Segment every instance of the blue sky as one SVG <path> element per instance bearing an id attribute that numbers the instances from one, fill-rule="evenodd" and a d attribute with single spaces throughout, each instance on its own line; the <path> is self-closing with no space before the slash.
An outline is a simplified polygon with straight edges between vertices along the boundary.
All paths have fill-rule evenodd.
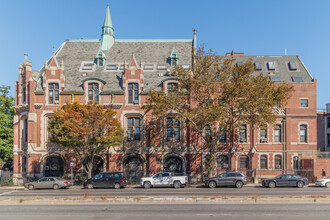
<path id="1" fill-rule="evenodd" d="M 330 59 L 330 1 L 326 0 L 248 0 L 168 0 L 164 1 L 156 0 L 92 0 L 59 0 L 53 1 L 47 0 L 13 1 L 0 0 L 0 26 L 1 30 L 0 39 L 0 85 L 9 85 L 14 88 L 14 82 L 18 80 L 18 71 L 17 66 L 24 62 L 24 53 L 28 53 L 28 60 L 32 62 L 33 68 L 38 70 L 52 54 L 53 46 L 58 48 L 65 39 L 91 38 L 95 39 L 99 38 L 107 4 L 109 4 L 114 29 L 115 37 L 119 39 L 192 39 L 192 29 L 196 28 L 198 45 L 204 43 L 221 55 L 231 51 L 243 52 L 247 55 L 283 55 L 286 47 L 288 55 L 299 55 L 311 73 L 318 81 L 318 99 L 317 106 L 320 110 L 325 108 L 325 104 L 330 102 L 329 88 L 330 78 L 330 72 L 328 66 Z"/>

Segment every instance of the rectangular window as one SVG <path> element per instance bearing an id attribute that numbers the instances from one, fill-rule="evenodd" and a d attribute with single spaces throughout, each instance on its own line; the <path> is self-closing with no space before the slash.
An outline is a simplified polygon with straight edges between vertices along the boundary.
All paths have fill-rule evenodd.
<path id="1" fill-rule="evenodd" d="M 93 70 L 93 66 L 96 64 L 93 63 L 84 63 L 82 69 L 83 70 Z"/>
<path id="2" fill-rule="evenodd" d="M 247 126 L 245 125 L 241 125 L 240 128 L 239 133 L 239 137 L 240 143 L 244 143 L 247 142 Z"/>
<path id="3" fill-rule="evenodd" d="M 281 139 L 281 125 L 275 125 L 274 128 L 274 142 L 279 142 L 283 141 Z"/>
<path id="4" fill-rule="evenodd" d="M 128 127 L 127 134 L 127 140 L 129 141 L 133 141 L 140 140 L 141 133 L 140 126 L 140 118 L 131 117 L 126 120 L 128 120 L 128 124 L 127 129 Z"/>
<path id="5" fill-rule="evenodd" d="M 153 70 L 154 69 L 154 65 L 152 64 L 145 64 L 143 69 L 146 70 Z"/>
<path id="6" fill-rule="evenodd" d="M 260 129 L 260 143 L 267 143 L 267 126 L 265 125 L 266 126 L 261 126 Z"/>
<path id="7" fill-rule="evenodd" d="M 255 62 L 256 71 L 257 70 L 262 70 L 261 63 L 259 62 Z"/>
<path id="8" fill-rule="evenodd" d="M 59 84 L 55 83 L 50 83 L 49 86 L 49 104 L 58 104 L 59 102 Z"/>
<path id="9" fill-rule="evenodd" d="M 98 83 L 89 83 L 88 86 L 88 100 L 90 101 L 99 102 L 99 87 Z"/>
<path id="10" fill-rule="evenodd" d="M 106 66 L 106 70 L 117 70 L 118 66 L 115 64 L 111 64 Z"/>
<path id="11" fill-rule="evenodd" d="M 303 78 L 301 77 L 292 77 L 292 81 L 295 82 L 303 82 Z"/>
<path id="12" fill-rule="evenodd" d="M 227 141 L 226 135 L 227 136 L 226 134 L 222 134 L 220 137 L 220 143 L 226 143 Z"/>
<path id="13" fill-rule="evenodd" d="M 300 125 L 300 135 L 299 133 L 300 138 L 300 142 L 306 143 L 307 141 L 307 125 Z"/>
<path id="14" fill-rule="evenodd" d="M 295 62 L 294 61 L 290 61 L 292 62 L 289 62 L 289 68 L 292 72 L 293 71 L 297 70 L 297 67 Z"/>
<path id="15" fill-rule="evenodd" d="M 167 141 L 180 141 L 180 121 L 172 118 L 167 118 L 166 127 L 167 125 Z"/>
<path id="16" fill-rule="evenodd" d="M 177 83 L 168 83 L 167 86 L 167 90 L 168 94 L 170 94 L 177 89 L 178 85 Z"/>
<path id="17" fill-rule="evenodd" d="M 246 157 L 241 157 L 240 160 L 240 169 L 248 169 L 248 158 Z"/>
<path id="18" fill-rule="evenodd" d="M 281 169 L 282 167 L 282 157 L 280 155 L 276 155 L 275 158 L 275 169 Z"/>
<path id="19" fill-rule="evenodd" d="M 128 86 L 128 94 L 129 96 L 128 103 L 135 104 L 139 104 L 139 87 L 138 83 L 129 83 Z"/>
<path id="20" fill-rule="evenodd" d="M 24 142 L 28 142 L 28 119 L 25 119 L 24 122 Z"/>
<path id="21" fill-rule="evenodd" d="M 301 102 L 300 107 L 308 107 L 308 99 L 302 99 L 300 100 Z"/>
<path id="22" fill-rule="evenodd" d="M 268 160 L 267 155 L 261 155 L 260 158 L 260 168 L 263 169 L 267 169 L 268 167 Z"/>
<path id="23" fill-rule="evenodd" d="M 268 67 L 268 70 L 275 70 L 275 65 L 273 61 L 267 63 Z"/>
<path id="24" fill-rule="evenodd" d="M 24 86 L 23 90 L 23 94 L 21 95 L 23 96 L 22 99 L 23 104 L 26 104 L 26 89 Z"/>
<path id="25" fill-rule="evenodd" d="M 327 143 L 328 141 L 327 146 L 330 147 L 330 134 L 327 134 L 327 138 L 328 140 Z"/>
<path id="26" fill-rule="evenodd" d="M 157 68 L 159 70 L 166 70 L 167 68 L 167 66 L 165 65 L 158 65 Z"/>
<path id="27" fill-rule="evenodd" d="M 270 77 L 270 80 L 276 82 L 280 82 L 281 81 L 280 77 Z"/>
<path id="28" fill-rule="evenodd" d="M 328 117 L 327 120 L 327 127 L 330 128 L 330 117 Z"/>

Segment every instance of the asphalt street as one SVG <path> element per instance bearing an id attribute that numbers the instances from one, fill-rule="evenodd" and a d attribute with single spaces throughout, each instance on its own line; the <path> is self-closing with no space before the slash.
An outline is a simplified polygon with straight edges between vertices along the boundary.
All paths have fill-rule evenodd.
<path id="1" fill-rule="evenodd" d="M 272 188 L 256 187 L 244 187 L 240 189 L 229 187 L 224 187 L 212 189 L 204 187 L 190 188 L 182 188 L 178 189 L 170 188 L 153 188 L 149 189 L 139 188 L 107 189 L 93 189 L 89 190 L 83 189 L 61 189 L 57 190 L 49 189 L 27 190 L 20 190 L 16 191 L 10 190 L 0 190 L 0 198 L 41 197 L 41 198 L 68 197 L 80 197 L 88 194 L 89 197 L 112 196 L 128 197 L 135 196 L 159 196 L 163 197 L 172 196 L 189 197 L 196 196 L 200 197 L 215 196 L 258 196 L 277 197 L 281 196 L 285 197 L 292 196 L 330 196 L 330 188 L 318 187 L 309 186 L 311 187 L 298 188 L 294 187 L 278 188 L 270 189 Z"/>
<path id="2" fill-rule="evenodd" d="M 329 204 L 271 204 L 267 205 L 259 204 L 254 205 L 244 204 L 223 204 L 217 205 L 211 204 L 203 205 L 199 204 L 187 205 L 181 205 L 177 204 L 173 205 L 112 205 L 98 205 L 18 205 L 0 206 L 0 219 L 6 220 L 17 219 L 32 220 L 45 219 L 49 220 L 56 219 L 112 219 L 158 219 L 187 219 L 191 220 L 198 219 L 265 219 L 297 219 L 301 220 L 308 219 L 319 219 L 317 220 L 329 219 L 330 213 Z"/>

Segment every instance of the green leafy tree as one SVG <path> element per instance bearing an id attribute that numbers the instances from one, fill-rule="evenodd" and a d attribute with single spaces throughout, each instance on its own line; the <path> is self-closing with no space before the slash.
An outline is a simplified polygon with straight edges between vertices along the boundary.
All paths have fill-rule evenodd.
<path id="1" fill-rule="evenodd" d="M 123 131 L 120 123 L 116 118 L 116 112 L 110 109 L 105 110 L 103 106 L 94 103 L 90 103 L 86 105 L 77 103 L 64 105 L 55 112 L 55 116 L 49 121 L 48 129 L 51 135 L 51 142 L 62 146 L 70 152 L 73 153 L 80 163 L 82 168 L 87 172 L 89 178 L 91 178 L 93 169 L 97 163 L 97 158 L 104 155 L 109 148 L 117 146 L 121 143 L 123 136 Z"/>
<path id="2" fill-rule="evenodd" d="M 226 151 L 233 152 L 238 151 L 238 138 L 233 131 L 242 124 L 250 124 L 251 128 L 268 123 L 274 123 L 276 116 L 274 106 L 284 106 L 291 94 L 293 88 L 286 83 L 276 84 L 267 77 L 261 74 L 255 74 L 255 66 L 251 61 L 237 65 L 234 59 L 230 57 L 225 58 L 218 56 L 211 50 L 205 51 L 204 47 L 197 49 L 197 54 L 193 58 L 194 62 L 192 68 L 186 69 L 177 66 L 173 74 L 178 83 L 176 89 L 170 93 L 166 93 L 153 91 L 149 93 L 149 105 L 152 106 L 153 114 L 157 117 L 165 117 L 169 112 L 176 113 L 177 119 L 186 122 L 188 128 L 192 131 L 191 140 L 195 142 L 193 146 L 197 146 L 202 143 L 202 152 L 206 152 L 204 163 L 208 176 L 214 166 L 216 153 L 220 151 Z M 231 141 L 229 144 L 218 144 L 223 134 L 227 134 Z"/>
<path id="3" fill-rule="evenodd" d="M 13 119 L 14 111 L 13 107 L 14 103 L 14 98 L 9 95 L 10 87 L 8 86 L 0 86 L 0 169 L 3 167 L 11 170 L 12 168 L 13 150 Z"/>

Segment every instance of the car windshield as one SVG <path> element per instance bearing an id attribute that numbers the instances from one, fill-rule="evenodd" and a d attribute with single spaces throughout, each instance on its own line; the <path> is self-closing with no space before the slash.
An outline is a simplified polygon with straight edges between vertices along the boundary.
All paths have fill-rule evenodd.
<path id="1" fill-rule="evenodd" d="M 279 175 L 274 178 L 275 179 L 281 179 L 282 177 L 282 175 Z"/>
<path id="2" fill-rule="evenodd" d="M 102 174 L 98 174 L 95 176 L 94 177 L 95 180 L 100 179 L 102 178 Z"/>

